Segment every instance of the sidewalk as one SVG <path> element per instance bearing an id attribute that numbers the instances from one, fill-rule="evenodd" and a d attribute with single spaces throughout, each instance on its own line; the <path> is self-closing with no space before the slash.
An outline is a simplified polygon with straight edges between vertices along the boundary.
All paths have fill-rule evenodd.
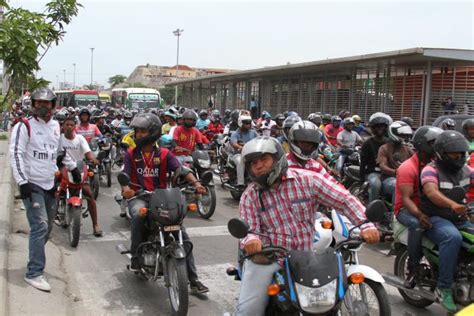
<path id="1" fill-rule="evenodd" d="M 28 241 L 29 227 L 21 200 L 14 200 L 15 185 L 11 171 L 8 149 L 8 141 L 0 139 L 0 251 L 0 316 L 7 315 L 66 315 L 71 314 L 71 295 L 69 295 L 67 275 L 63 267 L 63 252 L 50 240 L 46 246 L 46 256 L 47 260 L 45 275 L 52 287 L 51 293 L 45 293 L 31 287 L 23 281 L 28 257 Z"/>

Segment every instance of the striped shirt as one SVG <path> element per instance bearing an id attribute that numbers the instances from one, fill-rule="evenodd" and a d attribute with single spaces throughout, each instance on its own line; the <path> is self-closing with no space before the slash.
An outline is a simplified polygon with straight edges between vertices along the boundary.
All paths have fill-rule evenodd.
<path id="1" fill-rule="evenodd" d="M 307 170 L 318 173 L 323 176 L 323 177 L 332 181 L 333 182 L 338 183 L 336 179 L 333 178 L 319 162 L 313 159 L 306 160 L 304 165 L 300 164 L 295 155 L 291 152 L 287 154 L 286 155 L 288 163 L 288 167 L 294 169 L 302 169 Z"/>
<path id="2" fill-rule="evenodd" d="M 366 219 L 364 212 L 365 208 L 358 199 L 351 195 L 348 191 L 317 173 L 304 170 L 289 169 L 280 184 L 275 188 L 262 191 L 260 195 L 264 209 L 261 209 L 259 190 L 256 183 L 251 183 L 244 192 L 240 201 L 240 217 L 246 221 L 253 232 L 267 235 L 274 246 L 281 246 L 291 250 L 311 250 L 313 243 L 315 216 L 319 203 L 335 209 L 345 215 L 357 225 Z M 241 242 L 242 247 L 250 240 L 261 239 L 258 235 L 249 234 Z M 373 228 L 373 224 L 369 223 L 362 225 L 362 229 Z M 264 243 L 268 243 L 268 238 L 262 237 Z"/>

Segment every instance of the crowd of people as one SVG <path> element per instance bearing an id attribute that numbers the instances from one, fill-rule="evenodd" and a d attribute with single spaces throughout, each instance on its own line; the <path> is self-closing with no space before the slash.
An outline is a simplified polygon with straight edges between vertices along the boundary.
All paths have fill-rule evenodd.
<path id="1" fill-rule="evenodd" d="M 247 255 L 261 251 L 265 241 L 259 234 L 268 235 L 273 244 L 295 250 L 311 249 L 316 211 L 320 204 L 338 210 L 357 224 L 365 221 L 364 205 L 339 182 L 347 158 L 355 151 L 360 151 L 360 179 L 369 183 L 368 202 L 378 199 L 383 195 L 389 196 L 397 220 L 409 228 L 409 260 L 406 287 L 415 286 L 416 267 L 421 259 L 421 237 L 426 236 L 440 248 L 440 263 L 436 294 L 443 306 L 450 311 L 456 310 L 451 289 L 457 256 L 462 240 L 458 228 L 472 226 L 473 219 L 465 217 L 466 205 L 449 199 L 449 191 L 460 185 L 466 190 L 468 199 L 473 197 L 474 155 L 468 156 L 474 149 L 474 118 L 462 122 L 463 133 L 456 132 L 452 120 L 443 122 L 443 129 L 430 126 L 414 127 L 413 119 L 407 117 L 396 121 L 384 113 L 374 113 L 365 125 L 357 114 L 346 111 L 334 115 L 315 112 L 302 119 L 294 110 L 274 115 L 264 111 L 257 119 L 255 110 L 199 110 L 170 106 L 165 110 L 150 108 L 140 114 L 137 110 L 105 109 L 88 107 L 55 109 L 56 96 L 46 87 L 32 92 L 30 113 L 21 113 L 15 118 L 10 150 L 14 177 L 19 186 L 30 226 L 29 258 L 25 280 L 34 287 L 46 291 L 51 289 L 43 274 L 46 262 L 44 249 L 55 217 L 55 200 L 58 192 L 52 176 L 57 168 L 57 151 L 66 150 L 62 165 L 78 178 L 76 162 L 84 158 L 98 164 L 88 145 L 93 138 L 108 135 L 117 139 L 118 145 L 113 155 L 116 160 L 123 151 L 123 170 L 136 183 L 150 191 L 167 186 L 166 173 L 176 173 L 182 176 L 200 192 L 206 189 L 183 166 L 196 148 L 202 149 L 212 143 L 217 135 L 229 135 L 230 159 L 237 167 L 237 184 L 245 186 L 245 170 L 250 176 L 251 182 L 240 199 L 240 215 L 254 232 L 240 242 Z M 262 315 L 267 302 L 266 287 L 279 264 L 263 265 L 246 260 L 236 315 Z M 143 200 L 137 199 L 128 205 L 132 213 L 131 237 L 132 270 L 140 266 L 134 260 L 137 246 L 144 238 L 144 220 L 138 210 L 144 206 Z M 192 290 L 202 293 L 210 290 L 198 280 L 193 257 L 191 252 L 187 257 L 188 276 Z M 97 208 L 89 187 L 84 190 L 89 199 L 94 235 L 100 238 L 103 234 L 97 221 Z M 361 227 L 361 236 L 369 243 L 379 242 L 378 226 L 368 222 Z M 131 186 L 121 186 L 122 194 L 125 198 L 133 197 L 139 188 Z M 331 165 L 328 153 L 337 154 L 337 160 Z"/>

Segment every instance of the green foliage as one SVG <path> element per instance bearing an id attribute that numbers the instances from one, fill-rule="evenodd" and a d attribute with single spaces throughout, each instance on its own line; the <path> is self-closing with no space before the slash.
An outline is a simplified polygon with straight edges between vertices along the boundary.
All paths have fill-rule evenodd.
<path id="1" fill-rule="evenodd" d="M 78 13 L 79 7 L 83 7 L 75 0 L 54 0 L 46 4 L 46 10 L 42 13 L 32 12 L 22 8 L 15 8 L 9 7 L 5 15 L 3 23 L 0 24 L 0 59 L 4 61 L 5 73 L 9 74 L 10 78 L 10 87 L 3 102 L 7 102 L 22 94 L 22 88 L 29 87 L 35 87 L 41 84 L 47 83 L 43 78 L 35 79 L 34 73 L 40 69 L 39 62 L 44 56 L 52 44 L 58 45 L 66 33 L 64 27 L 69 24 Z M 5 1 L 0 0 L 0 5 Z"/>
<path id="2" fill-rule="evenodd" d="M 108 83 L 113 87 L 124 82 L 127 78 L 126 76 L 122 75 L 116 75 L 112 77 L 111 76 L 108 80 Z"/>
<path id="3" fill-rule="evenodd" d="M 175 94 L 175 87 L 164 87 L 159 90 L 160 92 L 161 98 L 163 99 L 166 104 L 172 104 L 176 102 L 174 102 Z M 180 89 L 178 89 L 178 100 L 180 100 L 182 96 L 182 90 Z"/>

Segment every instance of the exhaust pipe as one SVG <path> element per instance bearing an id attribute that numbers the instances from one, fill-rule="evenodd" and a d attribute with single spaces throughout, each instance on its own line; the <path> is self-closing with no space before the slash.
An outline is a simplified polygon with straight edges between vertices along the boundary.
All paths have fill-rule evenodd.
<path id="1" fill-rule="evenodd" d="M 412 289 L 407 288 L 402 284 L 404 284 L 404 280 L 394 275 L 389 273 L 384 273 L 386 274 L 382 274 L 383 277 L 388 284 L 393 286 L 406 292 L 407 292 L 411 293 L 431 301 L 435 302 L 436 300 L 435 294 L 422 288 L 420 288 L 416 286 Z"/>
<path id="2" fill-rule="evenodd" d="M 122 244 L 118 244 L 117 246 L 116 244 L 116 251 L 125 256 L 129 259 L 127 260 L 131 260 L 132 256 L 130 253 L 130 252 L 126 246 Z"/>
<path id="3" fill-rule="evenodd" d="M 223 186 L 224 188 L 235 191 L 239 191 L 239 189 L 235 187 L 230 184 L 226 183 L 224 183 Z"/>

